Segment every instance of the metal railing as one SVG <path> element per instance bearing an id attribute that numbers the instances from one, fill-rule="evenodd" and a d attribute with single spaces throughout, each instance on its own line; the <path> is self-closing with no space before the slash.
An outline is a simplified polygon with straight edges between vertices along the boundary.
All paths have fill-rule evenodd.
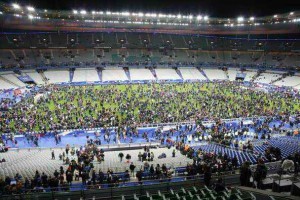
<path id="1" fill-rule="evenodd" d="M 52 188 L 38 188 L 34 190 L 21 190 L 19 194 L 13 194 L 0 196 L 2 200 L 15 199 L 67 199 L 72 197 L 77 199 L 82 198 L 87 199 L 91 199 L 96 197 L 102 199 L 112 199 L 119 198 L 123 195 L 134 194 L 141 195 L 145 195 L 146 192 L 153 193 L 157 193 L 157 191 L 161 191 L 168 192 L 171 188 L 174 190 L 179 189 L 183 187 L 200 186 L 204 186 L 203 175 L 197 175 L 193 176 L 183 176 L 178 179 L 174 180 L 171 178 L 160 179 L 143 181 L 139 182 L 131 182 L 130 184 L 123 182 L 117 184 L 87 185 L 72 186 L 72 191 L 70 191 L 70 186 L 66 187 Z M 225 185 L 235 185 L 239 184 L 239 175 L 237 174 L 232 175 L 220 174 L 213 174 L 212 178 L 211 183 L 215 182 L 217 179 L 222 178 Z"/>

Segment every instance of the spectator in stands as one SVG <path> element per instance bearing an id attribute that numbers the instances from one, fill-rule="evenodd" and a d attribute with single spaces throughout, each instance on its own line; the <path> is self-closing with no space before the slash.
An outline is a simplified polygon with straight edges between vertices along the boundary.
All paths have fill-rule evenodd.
<path id="1" fill-rule="evenodd" d="M 92 172 L 92 175 L 91 180 L 93 185 L 96 185 L 96 173 L 94 169 Z"/>
<path id="2" fill-rule="evenodd" d="M 287 157 L 282 163 L 281 168 L 283 172 L 283 173 L 287 173 L 293 171 L 295 167 L 295 165 L 293 159 L 292 160 L 291 156 Z"/>
<path id="3" fill-rule="evenodd" d="M 256 170 L 254 174 L 254 180 L 255 180 L 257 184 L 257 188 L 261 189 L 262 187 L 262 180 L 266 178 L 267 172 L 267 168 L 262 159 L 259 159 L 258 162 Z"/>
<path id="4" fill-rule="evenodd" d="M 119 156 L 120 160 L 121 163 L 122 161 L 122 160 L 124 156 L 124 155 L 121 151 L 118 156 Z"/>
<path id="5" fill-rule="evenodd" d="M 172 157 L 175 157 L 175 153 L 176 153 L 174 148 L 172 152 Z"/>
<path id="6" fill-rule="evenodd" d="M 130 162 L 131 156 L 130 154 L 127 154 L 126 157 L 128 164 Z"/>
<path id="7" fill-rule="evenodd" d="M 138 180 L 139 183 L 142 184 L 142 170 L 139 170 L 136 174 L 136 176 Z"/>
<path id="8" fill-rule="evenodd" d="M 46 187 L 48 184 L 48 176 L 43 172 L 42 171 L 41 182 L 44 187 Z"/>
<path id="9" fill-rule="evenodd" d="M 204 168 L 204 181 L 205 185 L 209 187 L 210 185 L 211 177 L 212 173 L 211 175 L 211 170 L 209 166 L 205 165 Z"/>
<path id="10" fill-rule="evenodd" d="M 59 173 L 56 169 L 54 173 L 55 174 L 53 174 L 55 178 L 58 178 L 59 177 Z"/>
<path id="11" fill-rule="evenodd" d="M 234 156 L 232 160 L 232 165 L 235 170 L 238 166 L 238 160 L 236 156 Z"/>
<path id="12" fill-rule="evenodd" d="M 55 160 L 55 154 L 53 149 L 51 154 L 52 156 L 52 160 Z"/>
<path id="13" fill-rule="evenodd" d="M 150 176 L 153 177 L 154 177 L 154 172 L 155 172 L 153 164 L 151 164 L 149 172 L 150 172 Z"/>
<path id="14" fill-rule="evenodd" d="M 300 155 L 298 152 L 294 154 L 294 159 L 293 157 L 294 165 L 294 172 L 297 176 L 298 175 L 300 163 Z"/>
<path id="15" fill-rule="evenodd" d="M 142 161 L 142 156 L 141 152 L 139 152 L 138 157 L 138 161 Z"/>
<path id="16" fill-rule="evenodd" d="M 134 175 L 134 171 L 136 167 L 133 163 L 134 162 L 131 162 L 130 167 L 129 166 L 131 173 L 131 175 Z"/>
<path id="17" fill-rule="evenodd" d="M 155 169 L 156 178 L 159 179 L 161 176 L 161 169 L 159 164 L 158 163 Z"/>
<path id="18" fill-rule="evenodd" d="M 73 177 L 72 172 L 71 171 L 67 171 L 66 178 L 68 184 L 71 185 L 72 185 Z"/>
<path id="19" fill-rule="evenodd" d="M 250 186 L 250 179 L 252 175 L 252 173 L 250 167 L 250 163 L 246 161 L 245 164 L 244 162 L 240 169 L 240 180 L 241 186 Z"/>
<path id="20" fill-rule="evenodd" d="M 214 190 L 218 193 L 224 191 L 226 189 L 224 183 L 223 184 L 223 179 L 221 178 L 219 178 L 216 183 L 215 182 L 213 189 L 214 187 Z"/>

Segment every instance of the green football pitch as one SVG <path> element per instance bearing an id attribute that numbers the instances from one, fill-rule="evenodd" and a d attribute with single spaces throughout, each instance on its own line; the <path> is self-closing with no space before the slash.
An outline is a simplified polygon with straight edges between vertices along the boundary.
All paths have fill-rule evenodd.
<path id="1" fill-rule="evenodd" d="M 20 130 L 28 127 L 16 119 L 13 114 L 24 117 L 28 122 L 34 119 L 34 124 L 29 128 L 39 132 L 43 127 L 50 128 L 50 124 L 72 123 L 76 128 L 81 126 L 83 121 L 86 127 L 95 120 L 100 120 L 103 124 L 108 123 L 109 119 L 114 118 L 116 125 L 123 125 L 127 123 L 148 123 L 179 122 L 207 118 L 229 118 L 253 116 L 287 114 L 293 114 L 299 112 L 300 104 L 299 99 L 276 93 L 270 93 L 242 88 L 240 86 L 229 83 L 224 84 L 216 83 L 186 83 L 182 84 L 150 84 L 90 86 L 82 86 L 56 87 L 60 89 L 52 89 L 51 95 L 35 104 L 33 98 L 25 99 L 16 107 L 12 110 L 9 125 L 12 130 Z M 20 107 L 32 105 L 28 110 L 20 109 Z M 89 126 L 93 127 L 93 123 Z"/>

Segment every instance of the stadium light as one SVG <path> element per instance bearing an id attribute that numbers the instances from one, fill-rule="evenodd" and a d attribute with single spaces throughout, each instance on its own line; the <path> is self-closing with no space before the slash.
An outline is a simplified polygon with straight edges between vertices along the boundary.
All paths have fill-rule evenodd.
<path id="1" fill-rule="evenodd" d="M 110 11 L 106 11 L 106 15 L 111 15 L 112 13 Z"/>
<path id="2" fill-rule="evenodd" d="M 138 14 L 139 17 L 143 17 L 144 15 L 144 13 L 140 12 Z"/>
<path id="3" fill-rule="evenodd" d="M 294 12 L 290 12 L 290 15 L 294 15 Z"/>
<path id="4" fill-rule="evenodd" d="M 177 16 L 178 19 L 181 19 L 182 16 L 179 14 Z"/>
<path id="5" fill-rule="evenodd" d="M 17 10 L 21 8 L 22 7 L 18 4 L 14 3 L 13 2 L 12 7 Z"/>
<path id="6" fill-rule="evenodd" d="M 82 10 L 81 9 L 80 14 L 85 15 L 87 12 L 84 10 Z"/>
<path id="7" fill-rule="evenodd" d="M 97 13 L 94 11 L 92 11 L 92 14 L 95 15 Z"/>
<path id="8" fill-rule="evenodd" d="M 45 14 L 47 11 L 48 10 L 44 10 Z"/>
<path id="9" fill-rule="evenodd" d="M 130 13 L 128 12 L 122 12 L 121 15 L 124 16 L 130 16 Z"/>
<path id="10" fill-rule="evenodd" d="M 272 16 L 275 18 L 276 18 L 279 16 L 277 15 Z"/>
<path id="11" fill-rule="evenodd" d="M 27 10 L 31 12 L 34 12 L 35 10 L 36 9 L 31 6 L 27 6 Z"/>
<path id="12" fill-rule="evenodd" d="M 73 14 L 78 14 L 78 11 L 77 10 L 73 10 Z"/>
<path id="13" fill-rule="evenodd" d="M 197 20 L 202 20 L 202 16 L 200 15 L 198 15 L 197 18 Z"/>
<path id="14" fill-rule="evenodd" d="M 251 20 L 249 21 L 254 21 L 255 18 L 253 17 L 248 18 Z"/>
<path id="15" fill-rule="evenodd" d="M 209 17 L 208 16 L 204 16 L 204 20 L 207 21 L 208 21 Z"/>
<path id="16" fill-rule="evenodd" d="M 33 19 L 34 18 L 33 15 L 29 14 L 28 17 L 29 19 Z"/>
<path id="17" fill-rule="evenodd" d="M 193 19 L 193 16 L 191 15 L 189 15 L 189 19 Z"/>
<path id="18" fill-rule="evenodd" d="M 244 17 L 238 17 L 237 20 L 239 22 L 243 22 L 244 21 Z"/>

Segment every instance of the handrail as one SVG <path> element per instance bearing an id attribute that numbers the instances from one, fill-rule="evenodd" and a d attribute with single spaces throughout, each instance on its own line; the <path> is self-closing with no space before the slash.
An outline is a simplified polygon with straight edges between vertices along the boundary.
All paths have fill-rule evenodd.
<path id="1" fill-rule="evenodd" d="M 127 183 L 125 182 L 120 182 L 117 184 L 114 183 L 108 184 L 84 185 L 71 186 L 71 188 L 75 189 L 84 190 L 90 190 L 96 188 L 99 190 L 107 189 L 111 187 L 116 188 L 129 188 L 133 186 L 142 185 L 160 185 L 165 182 L 171 182 L 171 180 L 175 178 L 177 183 L 178 182 L 184 182 L 189 181 L 187 182 L 196 181 L 202 181 L 204 176 L 203 174 L 199 174 L 201 175 L 185 176 L 180 176 L 169 178 L 164 178 L 148 180 L 144 180 L 140 182 L 139 181 L 127 182 L 128 183 L 130 183 L 130 185 L 126 184 Z M 53 188 L 47 187 L 49 188 L 37 189 L 24 189 L 22 190 L 22 194 L 27 193 L 40 193 L 61 192 L 70 189 L 70 187 L 59 187 Z M 235 177 L 240 174 L 236 173 L 232 174 L 232 171 L 228 173 L 213 173 L 212 175 L 212 179 L 214 179 L 222 177 L 223 180 L 229 178 Z M 42 191 L 44 192 L 37 192 L 39 191 L 43 190 Z M 46 190 L 52 190 L 48 192 Z"/>

